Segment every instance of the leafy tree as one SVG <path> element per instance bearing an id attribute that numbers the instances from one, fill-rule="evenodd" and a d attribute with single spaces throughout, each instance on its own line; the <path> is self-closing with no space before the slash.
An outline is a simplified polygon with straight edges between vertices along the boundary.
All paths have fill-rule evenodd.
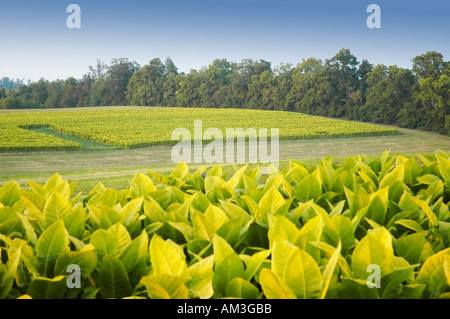
<path id="1" fill-rule="evenodd" d="M 202 76 L 200 72 L 196 70 L 192 69 L 186 76 L 180 79 L 178 92 L 177 97 L 177 106 L 182 107 L 199 107 L 200 105 L 199 88 L 202 82 Z"/>
<path id="2" fill-rule="evenodd" d="M 70 77 L 64 81 L 63 86 L 63 95 L 61 101 L 61 106 L 64 107 L 74 107 L 78 106 L 78 100 L 77 87 L 78 83 L 76 79 L 72 77 Z"/>
<path id="3" fill-rule="evenodd" d="M 419 98 L 424 108 L 424 112 L 427 116 L 423 120 L 423 129 L 430 130 L 445 134 L 450 132 L 450 124 L 448 115 L 450 115 L 450 71 L 446 74 L 442 74 L 437 78 L 430 77 L 421 79 L 419 83 L 420 87 L 419 92 Z"/>
<path id="4" fill-rule="evenodd" d="M 162 104 L 163 95 L 162 90 L 166 68 L 159 58 L 155 58 L 150 61 L 148 65 L 146 65 L 135 72 L 130 79 L 127 90 L 127 99 L 131 105 L 137 105 L 158 106 Z"/>
<path id="5" fill-rule="evenodd" d="M 339 117 L 349 117 L 348 110 L 356 106 L 361 105 L 361 92 L 359 88 L 358 60 L 350 51 L 349 49 L 342 49 L 333 57 L 325 62 L 326 73 L 328 77 L 334 93 L 333 98 L 328 107 L 328 115 Z M 354 113 L 352 110 L 352 117 Z"/>
<path id="6" fill-rule="evenodd" d="M 63 97 L 64 93 L 63 88 L 63 83 L 61 80 L 57 80 L 49 83 L 47 87 L 48 94 L 48 98 L 46 100 L 46 105 L 50 107 L 55 108 L 61 107 L 61 101 Z"/>
<path id="7" fill-rule="evenodd" d="M 293 109 L 287 101 L 287 97 L 291 89 L 292 85 L 292 64 L 288 63 L 283 63 L 274 69 L 274 78 L 275 86 L 273 94 L 273 109 L 279 110 L 292 111 Z"/>
<path id="8" fill-rule="evenodd" d="M 39 105 L 44 105 L 49 95 L 47 89 L 48 83 L 49 82 L 43 79 L 40 79 L 38 82 L 32 83 L 28 86 L 31 90 L 31 96 L 32 100 L 36 101 Z"/>
<path id="9" fill-rule="evenodd" d="M 418 75 L 419 79 L 430 78 L 435 78 L 439 77 L 443 70 L 446 64 L 443 59 L 443 55 L 441 53 L 434 51 L 429 51 L 424 54 L 417 56 L 413 59 L 413 66 L 412 71 Z"/>
<path id="10" fill-rule="evenodd" d="M 133 74 L 139 69 L 139 65 L 135 61 L 131 62 L 126 58 L 121 58 L 117 59 L 113 59 L 111 63 L 107 68 L 107 71 L 97 79 L 92 87 L 92 95 L 91 102 L 93 102 L 97 105 L 127 105 L 126 93 L 129 82 Z"/>
<path id="11" fill-rule="evenodd" d="M 231 75 L 230 80 L 232 99 L 232 103 L 233 107 L 241 108 L 248 107 L 248 86 L 253 76 L 259 75 L 265 71 L 271 71 L 271 63 L 265 60 L 254 61 L 253 59 L 245 59 L 238 63 L 231 63 L 232 74 Z"/>
<path id="12" fill-rule="evenodd" d="M 377 65 L 370 74 L 367 80 L 369 87 L 367 91 L 367 99 L 366 103 L 360 110 L 359 115 L 362 120 L 388 124 L 397 124 L 398 115 L 403 105 L 410 105 L 406 103 L 412 103 L 412 92 L 415 82 L 415 78 L 413 74 L 410 70 L 393 66 Z"/>
<path id="13" fill-rule="evenodd" d="M 97 59 L 96 64 L 97 65 L 93 66 L 92 65 L 88 67 L 90 71 L 88 74 L 93 80 L 94 81 L 96 81 L 102 77 L 106 72 L 108 68 L 107 64 L 99 59 Z"/>

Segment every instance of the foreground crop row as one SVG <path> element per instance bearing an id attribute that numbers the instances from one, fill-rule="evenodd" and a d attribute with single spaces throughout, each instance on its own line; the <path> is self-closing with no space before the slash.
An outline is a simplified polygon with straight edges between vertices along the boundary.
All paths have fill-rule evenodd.
<path id="1" fill-rule="evenodd" d="M 429 157 L 406 158 L 402 156 L 390 156 L 388 151 L 374 161 L 360 156 L 349 158 L 339 165 L 333 164 L 332 158 L 325 158 L 316 165 L 306 167 L 301 162 L 291 161 L 286 169 L 267 176 L 260 173 L 260 167 L 205 167 L 192 171 L 182 162 L 167 176 L 150 171 L 146 174 L 138 173 L 130 182 L 130 187 L 120 191 L 107 188 L 100 182 L 88 195 L 73 194 L 73 185 L 56 174 L 43 185 L 30 181 L 28 190 L 21 189 L 14 180 L 0 188 L 0 298 L 284 298 L 450 298 L 450 213 L 448 204 L 450 197 L 450 155 L 440 151 Z"/>

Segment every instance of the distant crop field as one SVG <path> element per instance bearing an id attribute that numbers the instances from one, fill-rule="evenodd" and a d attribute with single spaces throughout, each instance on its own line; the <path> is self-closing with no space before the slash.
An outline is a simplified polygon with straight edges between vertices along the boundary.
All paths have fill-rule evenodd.
<path id="1" fill-rule="evenodd" d="M 226 128 L 253 128 L 257 130 L 261 128 L 267 128 L 270 136 L 270 128 L 279 128 L 279 140 L 289 140 L 388 135 L 399 134 L 396 129 L 377 126 L 365 123 L 352 122 L 281 111 L 273 111 L 230 109 L 165 108 L 101 108 L 69 111 L 47 110 L 38 112 L 34 111 L 6 112 L 0 114 L 0 152 L 64 150 L 78 150 L 83 149 L 83 141 L 87 140 L 120 148 L 129 149 L 158 145 L 168 145 L 177 143 L 171 139 L 172 131 L 177 128 L 187 128 L 193 135 L 194 125 L 194 120 L 201 120 L 203 129 L 212 128 L 218 128 L 225 134 Z M 65 139 L 36 128 L 47 128 L 51 131 L 74 137 L 70 139 Z"/>

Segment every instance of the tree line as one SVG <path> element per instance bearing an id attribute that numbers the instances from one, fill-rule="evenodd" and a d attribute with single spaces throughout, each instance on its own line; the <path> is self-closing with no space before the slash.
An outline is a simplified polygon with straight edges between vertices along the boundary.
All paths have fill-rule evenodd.
<path id="1" fill-rule="evenodd" d="M 146 65 L 142 66 L 125 58 L 113 59 L 109 65 L 98 60 L 80 80 L 70 76 L 67 80 L 48 81 L 44 79 L 8 90 L 4 88 L 0 89 L 0 108 L 77 107 L 124 105 L 183 107 L 248 108 L 302 112 L 308 114 L 395 125 L 402 127 L 422 129 L 450 135 L 450 61 L 445 61 L 441 52 L 429 51 L 412 59 L 412 69 L 402 68 L 395 65 L 387 66 L 382 64 L 374 65 L 365 59 L 360 61 L 345 47 L 330 59 L 308 58 L 297 64 L 284 64 L 274 67 L 266 60 L 245 59 L 239 62 L 232 62 L 225 59 L 216 59 L 209 65 L 198 70 L 193 69 L 187 73 L 180 72 L 170 57 L 164 60 L 155 57 Z"/>

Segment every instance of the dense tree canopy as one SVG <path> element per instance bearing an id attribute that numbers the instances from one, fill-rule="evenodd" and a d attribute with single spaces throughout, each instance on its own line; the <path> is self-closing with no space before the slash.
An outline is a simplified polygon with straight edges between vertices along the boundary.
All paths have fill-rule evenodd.
<path id="1" fill-rule="evenodd" d="M 98 60 L 81 79 L 70 78 L 50 82 L 44 79 L 29 84 L 4 78 L 0 80 L 0 108 L 63 107 L 78 107 L 108 105 L 126 105 L 231 108 L 252 108 L 301 112 L 309 114 L 397 125 L 403 127 L 424 129 L 450 135 L 450 64 L 440 52 L 430 51 L 413 58 L 411 70 L 395 66 L 373 65 L 366 60 L 359 61 L 349 50 L 344 48 L 331 58 L 324 60 L 309 57 L 296 65 L 284 64 L 274 67 L 266 60 L 245 59 L 240 62 L 232 62 L 225 59 L 216 59 L 206 67 L 181 74 L 172 59 L 168 58 L 163 62 L 156 57 L 143 66 L 125 58 L 113 59 L 109 65 Z"/>

